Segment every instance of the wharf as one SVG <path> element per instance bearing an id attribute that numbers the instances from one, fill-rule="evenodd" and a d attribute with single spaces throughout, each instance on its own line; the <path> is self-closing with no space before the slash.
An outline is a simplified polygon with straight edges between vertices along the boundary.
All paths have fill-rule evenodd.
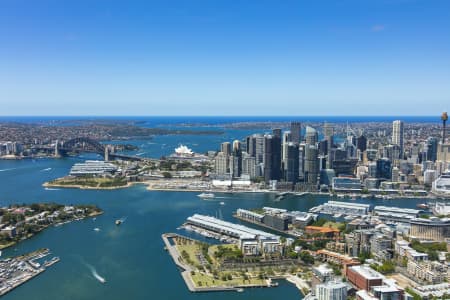
<path id="1" fill-rule="evenodd" d="M 50 262 L 46 263 L 42 266 L 34 260 L 40 259 L 50 254 L 49 249 L 42 249 L 22 256 L 0 260 L 0 268 L 3 279 L 0 285 L 0 296 L 4 295 L 42 273 L 50 266 L 59 261 L 59 258 L 53 258 Z"/>
<path id="2" fill-rule="evenodd" d="M 247 285 L 225 286 L 196 287 L 191 277 L 191 271 L 196 271 L 192 267 L 182 262 L 181 256 L 176 247 L 176 246 L 171 244 L 170 239 L 178 236 L 180 237 L 182 236 L 174 233 L 166 233 L 161 235 L 164 242 L 166 251 L 168 251 L 176 265 L 182 270 L 181 273 L 182 277 L 186 284 L 190 292 L 212 292 L 233 291 L 240 292 L 243 288 L 266 287 L 276 286 L 276 284 L 273 284 L 269 281 L 267 285 Z"/>
<path id="3" fill-rule="evenodd" d="M 233 218 L 234 216 L 235 218 L 245 222 L 266 228 L 279 233 L 290 236 L 291 237 L 297 238 L 301 236 L 300 234 L 296 234 L 290 231 L 285 231 L 276 229 L 267 225 L 263 223 L 250 220 L 247 219 L 239 216 L 237 214 L 233 214 Z"/>

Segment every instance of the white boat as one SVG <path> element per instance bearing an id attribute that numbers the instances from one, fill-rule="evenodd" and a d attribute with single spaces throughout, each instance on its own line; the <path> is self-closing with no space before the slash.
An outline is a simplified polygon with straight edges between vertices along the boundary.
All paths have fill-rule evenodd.
<path id="1" fill-rule="evenodd" d="M 223 202 L 220 202 L 220 205 L 223 205 L 221 206 L 225 205 L 225 202 L 221 201 Z"/>
<path id="2" fill-rule="evenodd" d="M 94 231 L 98 231 L 96 232 L 100 231 L 100 228 L 94 228 Z"/>
<path id="3" fill-rule="evenodd" d="M 204 199 L 210 198 L 208 199 L 212 198 L 215 198 L 215 195 L 212 193 L 202 193 L 198 195 L 197 196 Z"/>

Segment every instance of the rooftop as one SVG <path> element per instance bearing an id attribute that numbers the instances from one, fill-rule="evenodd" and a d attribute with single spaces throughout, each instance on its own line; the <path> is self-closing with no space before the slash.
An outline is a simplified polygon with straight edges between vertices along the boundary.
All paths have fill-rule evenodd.
<path id="1" fill-rule="evenodd" d="M 203 215 L 197 214 L 193 215 L 186 220 L 196 224 L 200 224 L 214 229 L 221 232 L 227 232 L 239 237 L 241 239 L 254 239 L 258 237 L 264 239 L 274 239 L 278 240 L 279 236 L 255 229 L 242 225 L 236 224 L 218 219 L 214 217 Z"/>
<path id="2" fill-rule="evenodd" d="M 377 279 L 383 279 L 384 277 L 383 275 L 369 267 L 370 266 L 362 265 L 356 265 L 358 266 L 354 266 L 350 267 L 350 269 L 356 272 L 365 278 L 370 280 Z"/>

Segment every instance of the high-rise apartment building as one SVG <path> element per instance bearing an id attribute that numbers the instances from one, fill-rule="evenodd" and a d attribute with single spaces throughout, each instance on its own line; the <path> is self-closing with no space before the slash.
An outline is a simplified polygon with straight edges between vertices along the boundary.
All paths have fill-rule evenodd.
<path id="1" fill-rule="evenodd" d="M 395 120 L 397 121 L 393 121 L 392 140 L 392 144 L 397 145 L 400 147 L 400 158 L 404 157 L 403 156 L 404 150 L 404 123 L 400 120 Z"/>
<path id="2" fill-rule="evenodd" d="M 229 174 L 229 156 L 226 155 L 222 152 L 220 152 L 216 155 L 215 160 L 215 170 L 217 175 L 224 175 Z"/>

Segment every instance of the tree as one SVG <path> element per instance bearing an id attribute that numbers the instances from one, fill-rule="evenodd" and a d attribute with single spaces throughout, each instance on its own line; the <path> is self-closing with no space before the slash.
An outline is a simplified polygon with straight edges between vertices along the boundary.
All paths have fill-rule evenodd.
<path id="1" fill-rule="evenodd" d="M 168 172 L 164 172 L 161 174 L 165 177 L 164 178 L 168 179 L 172 178 L 172 174 Z"/>
<path id="2" fill-rule="evenodd" d="M 314 263 L 314 259 L 308 251 L 301 251 L 299 255 L 299 257 L 304 263 L 308 264 L 312 264 Z"/>

